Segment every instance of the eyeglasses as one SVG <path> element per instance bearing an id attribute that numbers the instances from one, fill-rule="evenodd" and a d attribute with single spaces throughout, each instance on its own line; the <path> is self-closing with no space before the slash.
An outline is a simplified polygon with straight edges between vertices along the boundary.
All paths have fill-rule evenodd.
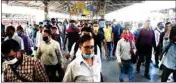
<path id="1" fill-rule="evenodd" d="M 94 49 L 94 46 L 82 46 L 87 50 Z"/>

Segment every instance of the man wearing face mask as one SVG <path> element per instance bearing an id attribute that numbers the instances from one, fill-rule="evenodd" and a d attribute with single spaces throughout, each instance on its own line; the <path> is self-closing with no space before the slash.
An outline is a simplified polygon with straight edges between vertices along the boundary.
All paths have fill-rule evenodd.
<path id="1" fill-rule="evenodd" d="M 93 37 L 92 37 L 89 35 L 83 35 L 80 40 L 79 47 L 80 45 L 81 55 L 82 53 L 81 57 L 78 57 L 69 64 L 66 71 L 63 81 L 64 82 L 85 82 L 83 81 L 90 82 L 100 82 L 101 77 L 100 75 L 100 71 L 101 65 L 100 67 L 100 62 L 97 56 L 94 55 L 94 41 Z"/>
<path id="2" fill-rule="evenodd" d="M 129 77 L 128 77 L 130 82 L 134 82 L 134 77 L 133 68 L 133 64 L 131 60 L 131 56 L 132 56 L 130 53 L 131 50 L 135 50 L 136 49 L 135 45 L 134 40 L 130 40 L 129 35 L 130 35 L 128 29 L 126 28 L 125 27 L 122 34 L 122 38 L 118 41 L 116 51 L 116 55 L 118 64 L 120 68 L 120 74 L 119 78 L 120 82 L 124 82 L 124 76 L 125 72 L 127 72 Z"/>
<path id="3" fill-rule="evenodd" d="M 76 28 L 74 24 L 75 22 L 76 21 L 72 20 L 71 19 L 69 29 L 66 30 L 66 36 L 64 42 L 64 51 L 66 48 L 65 49 L 66 43 L 68 38 L 68 50 L 70 53 L 72 45 L 78 40 L 79 40 L 79 31 L 81 31 L 77 28 Z"/>
<path id="4" fill-rule="evenodd" d="M 24 43 L 22 39 L 23 38 L 21 38 L 17 35 L 13 34 L 15 33 L 15 28 L 12 26 L 8 26 L 6 30 L 6 33 L 7 37 L 3 40 L 5 41 L 11 39 L 13 39 L 17 41 L 20 45 L 20 49 L 23 50 L 24 50 Z"/>
<path id="5" fill-rule="evenodd" d="M 51 38 L 52 33 L 51 30 L 45 29 L 47 30 L 44 30 L 43 36 L 43 40 L 40 44 L 36 54 L 35 56 L 37 59 L 41 59 L 45 67 L 50 82 L 58 82 L 62 80 L 64 72 L 63 73 L 62 67 L 63 65 L 62 64 L 63 60 L 62 62 L 63 59 L 61 58 L 63 58 L 60 46 L 60 44 L 56 41 Z M 59 74 L 59 79 L 58 77 L 57 75 L 56 77 L 56 72 L 60 73 Z"/>
<path id="6" fill-rule="evenodd" d="M 58 34 L 61 33 L 61 30 L 57 23 L 57 20 L 55 18 L 51 18 L 51 25 L 52 27 L 56 27 L 57 28 L 57 32 Z"/>
<path id="7" fill-rule="evenodd" d="M 160 22 L 157 24 L 157 28 L 154 30 L 155 34 L 156 47 L 155 52 L 155 67 L 158 68 L 159 60 L 159 56 L 161 52 L 162 44 L 160 40 L 162 40 L 160 38 L 161 34 L 163 31 L 164 26 L 163 26 L 162 22 Z"/>
<path id="8" fill-rule="evenodd" d="M 4 82 L 35 82 L 39 81 L 46 82 L 48 81 L 48 78 L 45 72 L 44 65 L 39 61 L 41 60 L 38 60 L 29 56 L 22 54 L 22 52 L 20 50 L 20 46 L 17 41 L 16 41 L 12 39 L 11 39 L 9 40 L 8 40 L 3 43 L 2 43 L 1 47 L 2 57 L 5 61 L 4 61 L 2 66 L 3 70 Z"/>
<path id="9" fill-rule="evenodd" d="M 162 66 L 163 70 L 162 77 L 161 78 L 161 82 L 166 82 L 167 81 L 170 74 L 173 73 L 173 78 L 175 83 L 176 81 L 176 26 L 172 27 L 171 31 L 168 31 L 168 35 L 170 33 L 169 39 L 171 40 L 169 41 L 165 41 L 167 40 L 165 37 L 163 43 L 165 44 L 163 45 L 165 49 L 169 46 L 169 47 L 165 55 L 163 63 L 163 68 Z"/>
<path id="10" fill-rule="evenodd" d="M 57 34 L 57 28 L 56 27 L 52 27 L 52 39 L 53 39 L 60 43 L 61 46 L 60 47 L 61 49 L 63 44 L 61 34 Z"/>
<path id="11" fill-rule="evenodd" d="M 27 55 L 31 55 L 32 53 L 31 45 L 30 44 L 29 37 L 25 34 L 24 33 L 23 27 L 20 25 L 17 27 L 17 32 L 18 36 L 19 36 L 23 39 L 24 45 L 24 50 Z"/>

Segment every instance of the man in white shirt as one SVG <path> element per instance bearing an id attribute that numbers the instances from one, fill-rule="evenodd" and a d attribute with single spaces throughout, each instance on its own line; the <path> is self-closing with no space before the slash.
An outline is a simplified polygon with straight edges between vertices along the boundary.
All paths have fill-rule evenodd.
<path id="1" fill-rule="evenodd" d="M 155 67 L 158 68 L 159 60 L 159 56 L 161 52 L 162 48 L 161 50 L 162 46 L 162 44 L 160 38 L 160 36 L 163 31 L 162 31 L 164 27 L 162 23 L 163 22 L 159 22 L 157 25 L 157 27 L 154 32 L 155 34 L 156 50 L 155 48 Z"/>
<path id="2" fill-rule="evenodd" d="M 135 52 L 135 45 L 133 40 L 132 42 L 129 38 L 129 33 L 127 28 L 124 28 L 122 35 L 122 38 L 118 41 L 116 51 L 117 62 L 118 62 L 120 69 L 120 74 L 119 78 L 120 82 L 124 82 L 124 75 L 126 70 L 127 72 L 129 77 L 128 77 L 130 82 L 134 82 L 134 77 L 133 68 L 133 64 L 131 60 L 131 56 L 132 56 L 130 52 L 131 51 L 131 47 Z"/>
<path id="3" fill-rule="evenodd" d="M 36 39 L 36 47 L 38 48 L 40 44 L 43 40 L 42 37 L 42 33 L 44 29 L 44 27 L 43 26 L 39 26 L 39 31 L 37 32 Z"/>
<path id="4" fill-rule="evenodd" d="M 15 28 L 12 26 L 8 26 L 6 29 L 6 33 L 7 37 L 3 40 L 5 41 L 9 39 L 14 39 L 15 40 L 20 44 L 21 50 L 24 50 L 24 43 L 22 39 L 22 38 L 15 34 Z"/>
<path id="5" fill-rule="evenodd" d="M 81 55 L 83 57 L 78 57 L 69 64 L 67 68 L 66 72 L 64 76 L 63 82 L 84 82 L 82 81 L 91 82 L 100 82 L 101 78 L 100 73 L 100 62 L 98 58 L 97 60 L 97 56 L 94 55 L 94 39 L 89 35 L 85 35 L 80 39 L 80 43 Z"/>

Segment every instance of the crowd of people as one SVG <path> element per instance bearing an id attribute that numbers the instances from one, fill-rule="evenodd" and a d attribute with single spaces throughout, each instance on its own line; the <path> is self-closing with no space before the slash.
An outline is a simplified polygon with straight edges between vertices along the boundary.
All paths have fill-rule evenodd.
<path id="1" fill-rule="evenodd" d="M 168 78 L 171 78 L 176 83 L 176 24 L 169 22 L 166 23 L 162 22 L 158 22 L 157 27 L 151 27 L 151 21 L 147 20 L 143 23 L 138 23 L 138 27 L 128 27 L 133 26 L 128 23 L 124 24 L 106 21 L 104 25 L 100 24 L 100 20 L 86 21 L 82 21 L 70 20 L 69 23 L 66 19 L 64 22 L 58 22 L 54 17 L 50 20 L 46 20 L 37 24 L 34 21 L 33 25 L 28 25 L 24 27 L 20 25 L 16 27 L 11 25 L 6 27 L 3 25 L 1 25 L 1 41 L 2 73 L 2 78 L 4 82 L 76 82 L 80 81 L 97 82 L 103 82 L 102 67 L 102 57 L 105 56 L 107 60 L 116 60 L 120 70 L 119 79 L 120 82 L 124 82 L 124 75 L 127 74 L 130 82 L 134 82 L 135 80 L 134 72 L 140 73 L 140 68 L 141 64 L 145 65 L 144 77 L 150 80 L 151 79 L 150 70 L 150 63 L 154 64 L 154 66 L 162 71 L 161 80 L 163 82 L 167 82 Z M 151 59 L 153 52 L 155 56 L 155 60 L 153 63 Z M 131 28 L 137 28 L 133 33 L 131 30 Z M 65 60 L 70 64 L 64 64 Z M 137 68 L 135 71 L 133 67 Z M 66 65 L 66 69 L 64 69 L 65 65 Z"/>

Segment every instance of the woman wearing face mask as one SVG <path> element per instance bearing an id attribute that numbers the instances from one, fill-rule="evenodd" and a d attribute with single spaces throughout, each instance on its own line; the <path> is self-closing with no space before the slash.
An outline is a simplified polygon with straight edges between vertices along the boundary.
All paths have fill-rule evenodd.
<path id="1" fill-rule="evenodd" d="M 129 81 L 131 82 L 134 82 L 134 77 L 133 68 L 133 64 L 131 60 L 131 56 L 132 56 L 130 52 L 131 50 L 135 50 L 135 45 L 133 40 L 130 40 L 129 32 L 127 28 L 124 28 L 122 35 L 122 38 L 118 41 L 117 45 L 116 54 L 118 64 L 120 67 L 120 74 L 119 78 L 120 82 L 124 82 L 124 76 L 126 70 L 127 72 L 129 77 Z"/>
<path id="2" fill-rule="evenodd" d="M 46 74 L 45 73 L 44 67 L 40 61 L 29 56 L 22 54 L 20 50 L 20 46 L 17 41 L 16 41 L 12 39 L 11 39 L 9 40 L 8 40 L 3 43 L 2 43 L 1 47 L 2 57 L 5 61 L 4 61 L 2 66 L 3 70 L 4 82 L 33 82 L 38 81 L 47 82 L 48 80 L 48 78 Z"/>

